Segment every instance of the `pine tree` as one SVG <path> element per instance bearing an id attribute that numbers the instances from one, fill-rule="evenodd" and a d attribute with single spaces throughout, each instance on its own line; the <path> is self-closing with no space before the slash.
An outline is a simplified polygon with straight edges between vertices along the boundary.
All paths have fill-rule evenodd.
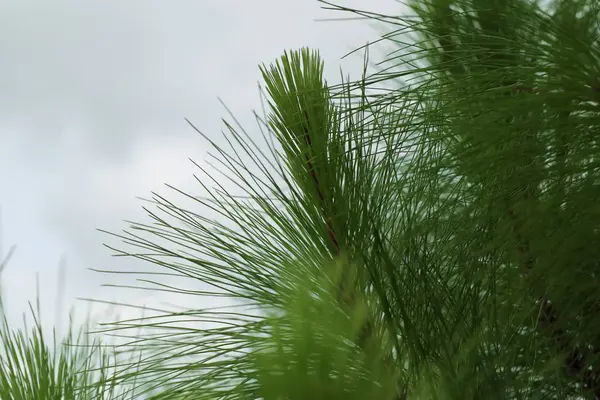
<path id="1" fill-rule="evenodd" d="M 378 20 L 394 28 L 384 37 L 400 48 L 390 53 L 378 72 L 356 81 L 329 86 L 323 79 L 323 63 L 317 52 L 304 49 L 285 53 L 276 63 L 261 68 L 270 104 L 264 118 L 257 118 L 265 140 L 260 146 L 240 128 L 226 123 L 231 149 L 223 149 L 213 142 L 224 177 L 238 183 L 243 196 L 230 194 L 214 175 L 212 188 L 199 179 L 211 198 L 193 198 L 201 207 L 218 212 L 221 219 L 207 219 L 156 194 L 154 201 L 160 212 L 148 211 L 155 224 L 133 224 L 138 233 L 128 232 L 120 236 L 145 253 L 121 252 L 156 263 L 176 274 L 214 287 L 198 296 L 225 296 L 235 301 L 238 311 L 196 310 L 185 313 L 166 312 L 149 325 L 166 333 L 137 337 L 132 348 L 150 347 L 151 356 L 115 378 L 155 383 L 169 389 L 152 398 L 237 399 L 539 399 L 600 398 L 600 308 L 599 155 L 600 78 L 599 7 L 594 1 L 564 0 L 542 4 L 529 0 L 416 0 L 410 3 L 414 16 L 386 16 L 324 3 L 328 7 Z M 182 325 L 191 318 L 218 320 L 216 328 L 197 329 Z"/>

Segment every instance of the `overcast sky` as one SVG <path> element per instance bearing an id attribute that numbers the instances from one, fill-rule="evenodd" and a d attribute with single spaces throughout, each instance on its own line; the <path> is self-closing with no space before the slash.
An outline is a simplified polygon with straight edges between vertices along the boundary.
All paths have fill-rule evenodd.
<path id="1" fill-rule="evenodd" d="M 65 287 L 59 313 L 63 317 L 73 304 L 84 310 L 87 304 L 75 301 L 76 296 L 111 299 L 142 304 L 173 300 L 132 291 L 118 293 L 99 286 L 110 278 L 87 268 L 119 269 L 134 261 L 110 258 L 110 251 L 101 246 L 106 237 L 94 229 L 101 228 L 116 232 L 126 227 L 124 220 L 146 221 L 137 196 L 147 197 L 152 190 L 160 190 L 166 182 L 194 193 L 193 174 L 196 170 L 187 158 L 202 162 L 208 149 L 205 141 L 184 122 L 185 116 L 212 138 L 219 139 L 226 112 L 216 99 L 220 96 L 251 134 L 258 134 L 250 110 L 260 108 L 257 86 L 260 63 L 273 61 L 285 50 L 306 46 L 319 49 L 325 59 L 328 82 L 339 82 L 339 67 L 358 79 L 362 66 L 361 54 L 341 61 L 345 53 L 379 37 L 373 26 L 363 22 L 317 22 L 318 18 L 341 18 L 349 15 L 324 11 L 316 0 L 1 0 L 0 5 L 0 206 L 2 210 L 1 239 L 4 255 L 12 243 L 18 248 L 2 276 L 2 291 L 10 321 L 17 320 L 35 297 L 35 275 L 39 273 L 44 324 L 54 324 L 58 291 L 59 259 L 66 255 Z M 400 10 L 395 0 L 357 0 L 343 4 L 383 11 Z"/>

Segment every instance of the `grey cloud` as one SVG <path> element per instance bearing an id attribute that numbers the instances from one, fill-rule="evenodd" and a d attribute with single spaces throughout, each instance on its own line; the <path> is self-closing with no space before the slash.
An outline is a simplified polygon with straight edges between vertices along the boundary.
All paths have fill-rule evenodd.
<path id="1" fill-rule="evenodd" d="M 250 110 L 260 107 L 256 84 L 259 79 L 258 63 L 268 63 L 280 56 L 283 50 L 307 46 L 320 49 L 326 61 L 328 80 L 338 81 L 340 56 L 380 35 L 361 22 L 314 22 L 315 18 L 333 16 L 320 10 L 316 0 L 129 0 L 125 1 L 61 0 L 5 0 L 0 3 L 0 202 L 7 216 L 4 223 L 5 242 L 18 242 L 22 249 L 4 278 L 7 293 L 20 301 L 31 294 L 32 272 L 41 269 L 56 276 L 59 254 L 71 254 L 68 296 L 95 293 L 102 278 L 84 272 L 87 267 L 121 266 L 101 247 L 102 237 L 93 230 L 100 227 L 114 231 L 124 228 L 123 219 L 145 220 L 135 196 L 147 196 L 151 190 L 162 190 L 165 181 L 195 192 L 189 156 L 201 162 L 208 147 L 182 120 L 187 117 L 212 138 L 219 139 L 225 111 L 216 100 L 221 97 L 252 135 L 258 134 Z M 343 62 L 345 72 L 357 77 L 363 67 L 359 55 Z M 384 5 L 387 10 L 397 6 L 390 0 L 381 0 L 368 6 Z M 343 3 L 362 7 L 364 2 L 357 0 Z M 56 290 L 50 287 L 50 299 Z"/>

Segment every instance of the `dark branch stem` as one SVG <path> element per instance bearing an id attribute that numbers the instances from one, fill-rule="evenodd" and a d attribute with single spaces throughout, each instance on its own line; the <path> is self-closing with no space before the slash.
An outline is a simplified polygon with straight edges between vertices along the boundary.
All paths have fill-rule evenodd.
<path id="1" fill-rule="evenodd" d="M 320 201 L 320 206 L 325 220 L 327 233 L 334 249 L 334 255 L 337 256 L 340 252 L 340 247 L 333 225 L 332 218 L 328 214 L 326 201 L 323 194 L 320 182 L 317 176 L 317 174 L 310 158 L 309 152 L 308 151 L 304 154 L 306 159 L 308 171 L 310 172 L 316 191 Z M 309 132 L 310 132 L 310 128 L 308 114 L 304 110 L 305 119 L 304 132 L 304 136 L 307 147 L 307 150 L 312 148 L 312 145 Z"/>
<path id="2" fill-rule="evenodd" d="M 566 353 L 564 361 L 564 370 L 568 379 L 578 379 L 583 384 L 585 391 L 591 391 L 594 395 L 596 399 L 600 399 L 600 376 L 594 371 L 589 370 L 587 363 L 586 355 L 582 349 L 574 343 L 565 329 L 561 328 L 556 308 L 546 296 L 539 296 L 541 304 L 540 313 L 538 319 L 540 327 L 548 334 L 555 345 L 556 350 L 560 353 Z M 521 265 L 526 277 L 531 273 L 535 265 L 535 259 L 530 250 L 529 240 L 522 237 L 517 220 L 512 210 L 510 210 L 509 214 L 513 220 L 514 232 L 517 242 L 517 251 L 519 255 Z"/>
<path id="3" fill-rule="evenodd" d="M 312 149 L 312 143 L 310 137 L 310 125 L 308 115 L 304 110 L 305 123 L 304 126 L 304 136 L 307 149 L 305 156 L 307 167 L 316 190 L 324 220 L 326 225 L 326 229 L 333 251 L 334 258 L 340 255 L 340 246 L 327 205 L 327 202 L 323 193 L 320 181 L 314 166 L 311 160 L 309 150 Z M 342 275 L 338 290 L 337 297 L 337 301 L 345 308 L 349 311 L 355 307 L 356 303 L 356 299 L 354 293 L 357 288 L 353 287 L 347 288 L 348 284 L 356 286 L 356 282 L 347 282 Z M 374 327 L 370 315 L 361 326 L 356 338 L 356 344 L 364 351 L 366 351 L 374 334 Z M 407 396 L 406 391 L 398 388 L 396 400 L 406 400 Z M 384 362 L 387 367 L 392 371 L 392 361 L 391 357 L 387 357 Z"/>

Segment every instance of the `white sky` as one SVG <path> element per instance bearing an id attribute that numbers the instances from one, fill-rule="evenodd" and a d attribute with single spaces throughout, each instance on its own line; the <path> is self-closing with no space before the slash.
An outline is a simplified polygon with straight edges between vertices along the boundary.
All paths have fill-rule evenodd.
<path id="1" fill-rule="evenodd" d="M 349 15 L 322 10 L 317 0 L 4 0 L 0 2 L 0 200 L 2 211 L 1 241 L 4 252 L 14 243 L 18 249 L 2 275 L 2 292 L 10 321 L 19 321 L 20 315 L 28 310 L 27 302 L 35 299 L 35 274 L 39 272 L 44 326 L 54 325 L 58 291 L 58 267 L 61 254 L 66 255 L 66 279 L 59 314 L 64 316 L 72 305 L 85 311 L 87 304 L 74 299 L 79 296 L 144 304 L 171 300 L 169 296 L 101 288 L 111 277 L 87 269 L 124 269 L 134 261 L 110 258 L 110 251 L 101 245 L 108 237 L 94 230 L 99 227 L 116 233 L 127 226 L 122 220 L 147 221 L 135 196 L 147 197 L 152 190 L 162 191 L 165 182 L 193 193 L 197 188 L 191 177 L 195 170 L 188 158 L 201 162 L 208 148 L 204 140 L 185 123 L 184 116 L 212 138 L 219 139 L 222 127 L 220 118 L 227 115 L 216 98 L 220 96 L 251 134 L 258 134 L 250 110 L 260 108 L 257 85 L 260 78 L 257 64 L 273 62 L 285 50 L 306 46 L 319 49 L 325 60 L 328 82 L 339 83 L 339 67 L 357 79 L 362 68 L 362 54 L 340 61 L 347 52 L 379 37 L 379 32 L 364 22 L 318 22 L 314 19 L 348 17 Z M 393 13 L 401 9 L 394 0 L 340 1 L 345 5 Z"/>

